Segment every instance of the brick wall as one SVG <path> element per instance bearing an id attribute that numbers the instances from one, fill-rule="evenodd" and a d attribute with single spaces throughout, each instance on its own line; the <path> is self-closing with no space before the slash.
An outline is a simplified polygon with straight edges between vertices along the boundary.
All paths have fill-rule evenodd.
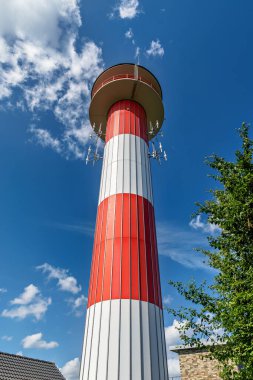
<path id="1" fill-rule="evenodd" d="M 207 351 L 199 350 L 192 348 L 187 349 L 176 351 L 179 355 L 181 375 L 181 380 L 220 380 L 219 373 L 219 363 L 215 359 L 211 359 Z"/>

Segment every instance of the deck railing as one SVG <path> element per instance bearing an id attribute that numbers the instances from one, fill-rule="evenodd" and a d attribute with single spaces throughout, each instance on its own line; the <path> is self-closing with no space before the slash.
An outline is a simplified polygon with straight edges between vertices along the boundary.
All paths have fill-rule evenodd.
<path id="1" fill-rule="evenodd" d="M 106 79 L 101 83 L 95 84 L 95 85 L 92 92 L 92 97 L 105 85 L 110 82 L 111 82 L 122 79 L 130 79 L 134 80 L 138 79 L 139 81 L 149 85 L 160 97 L 161 95 L 158 89 L 150 82 L 144 78 L 140 76 L 137 79 L 135 75 L 129 74 L 118 74 L 120 75 L 115 75 L 111 77 Z M 175 380 L 177 380 L 176 378 Z"/>

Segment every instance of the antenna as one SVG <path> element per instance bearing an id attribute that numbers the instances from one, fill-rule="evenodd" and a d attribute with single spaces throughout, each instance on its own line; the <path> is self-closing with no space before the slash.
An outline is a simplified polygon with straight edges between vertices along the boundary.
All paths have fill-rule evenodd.
<path id="1" fill-rule="evenodd" d="M 134 79 L 137 80 L 138 80 L 138 66 L 136 63 L 134 66 Z M 139 65 L 139 62 L 138 63 Z"/>
<path id="2" fill-rule="evenodd" d="M 93 167 L 94 166 L 96 162 L 103 158 L 103 156 L 99 154 L 99 143 L 100 143 L 99 139 L 101 139 L 104 134 L 102 130 L 102 126 L 100 123 L 100 125 L 97 132 L 95 132 L 95 125 L 94 123 L 92 127 L 93 131 L 89 134 L 91 135 L 89 136 L 92 141 L 92 143 L 93 144 L 89 145 L 85 161 L 86 161 L 86 165 L 91 162 L 93 163 Z"/>
<path id="3" fill-rule="evenodd" d="M 149 158 L 152 158 L 156 160 L 161 164 L 161 160 L 167 161 L 167 156 L 166 152 L 163 148 L 161 141 L 158 141 L 157 135 L 163 137 L 163 132 L 157 132 L 159 129 L 159 123 L 157 120 L 155 124 L 154 127 L 150 121 L 150 127 L 148 131 L 148 133 L 151 137 L 151 140 L 155 135 L 155 140 L 151 142 L 152 149 L 151 150 L 148 154 Z"/>

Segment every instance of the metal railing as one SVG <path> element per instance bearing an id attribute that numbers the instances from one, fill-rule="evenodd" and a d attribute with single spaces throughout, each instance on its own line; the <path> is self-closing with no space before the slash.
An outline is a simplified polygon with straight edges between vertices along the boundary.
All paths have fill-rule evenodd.
<path id="1" fill-rule="evenodd" d="M 140 76 L 139 75 L 137 79 L 135 76 L 136 75 L 128 74 L 118 74 L 120 75 L 115 75 L 109 78 L 108 78 L 101 83 L 94 86 L 92 93 L 92 97 L 105 85 L 110 82 L 112 82 L 116 80 L 125 79 L 130 79 L 134 80 L 138 79 L 139 81 L 149 85 L 160 97 L 161 95 L 158 89 L 152 83 L 148 81 L 144 78 Z M 177 380 L 176 377 L 175 380 Z"/>

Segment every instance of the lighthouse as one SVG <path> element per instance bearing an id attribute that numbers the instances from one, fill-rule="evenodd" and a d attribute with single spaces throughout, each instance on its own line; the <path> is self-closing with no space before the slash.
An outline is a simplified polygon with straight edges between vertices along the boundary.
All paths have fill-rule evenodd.
<path id="1" fill-rule="evenodd" d="M 91 124 L 97 136 L 105 141 L 92 260 L 85 329 L 80 371 L 80 380 L 168 380 L 168 374 L 159 269 L 150 160 L 150 155 L 156 156 L 156 152 L 149 154 L 149 144 L 159 131 L 163 123 L 164 115 L 161 86 L 153 74 L 142 66 L 131 64 L 119 64 L 104 71 L 96 80 L 91 91 L 91 102 L 89 112 Z"/>

